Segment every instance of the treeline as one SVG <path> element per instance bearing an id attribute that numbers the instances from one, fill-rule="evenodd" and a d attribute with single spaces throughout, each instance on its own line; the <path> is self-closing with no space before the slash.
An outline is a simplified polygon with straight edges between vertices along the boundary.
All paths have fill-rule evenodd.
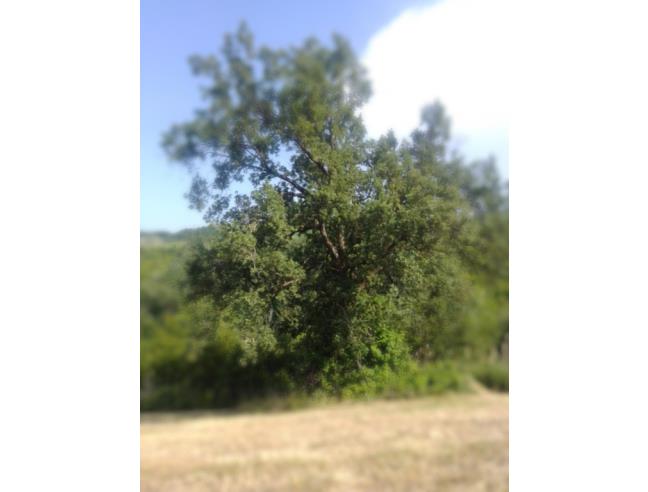
<path id="1" fill-rule="evenodd" d="M 301 46 L 282 51 L 255 46 L 251 33 L 243 25 L 236 34 L 226 36 L 221 56 L 192 57 L 193 72 L 206 79 L 205 104 L 189 122 L 174 126 L 164 135 L 164 146 L 170 158 L 187 165 L 194 177 L 188 196 L 191 206 L 204 212 L 210 227 L 180 237 L 159 235 L 142 243 L 142 408 L 182 408 L 236 405 L 248 399 L 290 394 L 323 395 L 423 394 L 462 386 L 457 366 L 506 359 L 508 340 L 508 190 L 492 159 L 468 163 L 450 148 L 450 121 L 441 103 L 424 108 L 420 127 L 400 142 L 390 133 L 376 140 L 367 137 L 359 110 L 370 95 L 370 83 L 345 39 L 335 36 L 331 47 L 310 38 Z M 474 373 L 489 385 L 503 387 L 501 372 L 482 367 Z M 231 184 L 245 180 L 253 186 L 251 194 L 238 194 Z"/>

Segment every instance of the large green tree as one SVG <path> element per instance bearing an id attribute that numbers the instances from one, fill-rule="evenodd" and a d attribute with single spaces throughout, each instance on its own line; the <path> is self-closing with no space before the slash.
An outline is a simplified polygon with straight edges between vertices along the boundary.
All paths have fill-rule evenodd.
<path id="1" fill-rule="evenodd" d="M 205 211 L 206 220 L 217 225 L 214 237 L 198 246 L 188 269 L 191 288 L 195 297 L 209 297 L 237 328 L 250 359 L 267 350 L 293 357 L 293 370 L 307 382 L 340 385 L 401 364 L 412 351 L 407 338 L 425 326 L 424 308 L 443 319 L 459 289 L 457 275 L 458 267 L 471 250 L 470 225 L 474 212 L 460 186 L 448 151 L 449 121 L 440 103 L 424 109 L 421 127 L 401 143 L 390 133 L 376 140 L 368 138 L 359 111 L 371 94 L 365 72 L 345 40 L 335 36 L 329 46 L 312 39 L 287 51 L 257 47 L 244 24 L 236 34 L 226 36 L 221 55 L 191 58 L 192 71 L 209 81 L 204 90 L 205 102 L 191 121 L 170 128 L 163 141 L 170 158 L 185 163 L 195 176 L 188 196 L 193 207 Z M 452 338 L 444 325 L 425 340 L 428 356 L 446 349 Z M 254 187 L 250 194 L 238 194 L 232 184 L 247 181 Z"/>

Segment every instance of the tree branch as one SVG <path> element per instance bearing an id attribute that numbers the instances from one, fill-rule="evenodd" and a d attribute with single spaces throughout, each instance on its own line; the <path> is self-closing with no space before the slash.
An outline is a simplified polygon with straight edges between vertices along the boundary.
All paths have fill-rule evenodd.
<path id="1" fill-rule="evenodd" d="M 346 253 L 346 244 L 343 232 L 342 233 L 341 227 L 338 231 L 337 236 L 339 246 L 342 253 Z"/>
<path id="2" fill-rule="evenodd" d="M 327 233 L 326 228 L 323 222 L 319 218 L 317 221 L 320 233 L 328 250 L 337 262 L 339 263 L 340 259 L 340 256 L 338 251 L 334 244 L 331 241 Z"/>
<path id="3" fill-rule="evenodd" d="M 267 157 L 261 155 L 257 149 L 252 146 L 249 146 L 253 153 L 255 158 L 258 160 L 261 170 L 266 172 L 274 176 L 291 185 L 300 192 L 304 196 L 310 194 L 308 190 L 296 182 L 285 174 L 280 172 L 275 168 L 269 165 Z"/>
<path id="4" fill-rule="evenodd" d="M 330 177 L 330 174 L 328 168 L 324 163 L 320 161 L 315 159 L 311 152 L 305 147 L 297 137 L 294 137 L 294 141 L 303 153 L 307 156 L 310 161 L 314 164 L 328 177 Z"/>
<path id="5" fill-rule="evenodd" d="M 280 286 L 280 290 L 281 290 L 289 286 L 294 283 L 299 281 L 299 279 L 293 279 L 283 282 Z"/>

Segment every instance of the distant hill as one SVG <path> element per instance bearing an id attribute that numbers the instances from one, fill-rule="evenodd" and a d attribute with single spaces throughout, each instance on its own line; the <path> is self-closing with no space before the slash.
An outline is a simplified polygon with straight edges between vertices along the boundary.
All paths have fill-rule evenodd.
<path id="1" fill-rule="evenodd" d="M 211 232 L 212 228 L 208 226 L 203 227 L 184 229 L 177 232 L 159 231 L 140 231 L 140 247 L 150 247 L 170 245 L 176 245 L 187 242 L 190 240 L 199 238 L 205 236 Z"/>

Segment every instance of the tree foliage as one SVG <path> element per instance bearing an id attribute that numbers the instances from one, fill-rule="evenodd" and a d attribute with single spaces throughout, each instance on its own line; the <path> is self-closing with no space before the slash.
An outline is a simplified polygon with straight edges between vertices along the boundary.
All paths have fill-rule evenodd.
<path id="1" fill-rule="evenodd" d="M 404 364 L 410 356 L 433 359 L 461 350 L 469 336 L 461 320 L 477 270 L 489 282 L 489 265 L 499 272 L 509 255 L 500 248 L 504 230 L 502 188 L 492 161 L 471 168 L 449 152 L 450 121 L 440 102 L 424 108 L 420 127 L 400 143 L 391 132 L 378 139 L 368 138 L 359 111 L 371 94 L 366 73 L 344 39 L 335 35 L 330 46 L 310 38 L 300 46 L 281 51 L 256 46 L 247 27 L 243 24 L 235 35 L 227 35 L 220 56 L 191 57 L 192 71 L 208 82 L 203 89 L 204 103 L 190 122 L 173 126 L 163 137 L 168 156 L 185 164 L 195 176 L 188 195 L 192 207 L 204 211 L 206 220 L 214 225 L 214 235 L 196 245 L 186 271 L 192 299 L 208 298 L 239 333 L 247 362 L 270 352 L 290 357 L 293 375 L 308 384 L 339 387 Z M 248 181 L 254 189 L 250 194 L 239 194 L 234 183 Z"/>

